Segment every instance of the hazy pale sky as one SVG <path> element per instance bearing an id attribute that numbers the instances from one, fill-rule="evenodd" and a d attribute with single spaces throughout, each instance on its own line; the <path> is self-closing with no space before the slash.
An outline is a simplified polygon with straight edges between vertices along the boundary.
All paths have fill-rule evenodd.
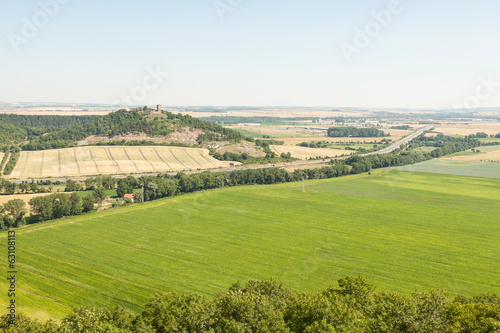
<path id="1" fill-rule="evenodd" d="M 55 102 L 181 105 L 249 105 L 436 108 L 500 106 L 500 0 L 388 0 L 300 0 L 54 0 L 24 1 L 3 0 L 0 15 L 0 102 Z"/>

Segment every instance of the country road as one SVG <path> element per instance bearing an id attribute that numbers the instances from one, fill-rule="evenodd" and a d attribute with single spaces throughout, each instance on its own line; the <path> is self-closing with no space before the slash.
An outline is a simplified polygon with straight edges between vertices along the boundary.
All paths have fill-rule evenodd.
<path id="1" fill-rule="evenodd" d="M 311 164 L 320 164 L 330 160 L 330 159 L 313 160 L 305 161 L 286 162 L 273 164 L 238 166 L 227 168 L 202 170 L 186 171 L 185 174 L 190 174 L 199 173 L 207 171 L 214 172 L 218 172 L 253 169 L 259 169 L 276 167 L 299 166 Z M 403 145 L 408 143 L 425 132 L 433 128 L 434 124 L 420 129 L 405 137 L 386 148 L 374 152 L 358 155 L 361 156 L 366 156 L 389 153 L 399 148 Z M 76 181 L 83 181 L 89 178 L 94 178 L 92 177 L 65 177 L 63 178 L 53 178 L 35 179 L 35 181 L 42 181 L 49 180 L 53 182 L 58 181 L 64 182 L 70 179 Z M 132 176 L 136 177 L 147 176 L 155 176 L 159 174 L 169 174 L 174 175 L 178 172 L 165 172 L 161 173 L 130 174 Z M 127 177 L 129 175 L 114 175 L 111 177 L 118 179 Z M 31 180 L 9 180 L 13 183 L 21 183 L 24 181 L 32 181 Z M 345 156 L 341 157 L 331 158 L 340 160 L 349 158 L 351 156 Z"/>

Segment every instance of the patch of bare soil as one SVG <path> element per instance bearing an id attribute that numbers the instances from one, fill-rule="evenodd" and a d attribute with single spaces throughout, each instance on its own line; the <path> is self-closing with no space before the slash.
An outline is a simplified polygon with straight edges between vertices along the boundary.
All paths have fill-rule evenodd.
<path id="1" fill-rule="evenodd" d="M 169 135 L 162 137 L 158 137 L 147 135 L 146 133 L 136 132 L 132 132 L 122 135 L 118 135 L 110 137 L 102 135 L 96 135 L 90 136 L 78 142 L 78 146 L 92 145 L 99 143 L 105 143 L 113 141 L 119 141 L 123 140 L 130 141 L 146 140 L 155 142 L 156 143 L 180 143 L 190 145 L 196 145 L 198 136 L 204 133 L 202 130 L 194 129 L 187 127 L 182 127 L 176 131 L 169 134 Z"/>
<path id="2" fill-rule="evenodd" d="M 251 156 L 258 157 L 262 157 L 266 156 L 266 153 L 257 147 L 254 143 L 243 140 L 238 143 L 231 143 L 227 141 L 223 141 L 211 142 L 203 145 L 206 148 L 211 148 L 215 149 L 218 153 L 223 154 L 227 152 L 239 154 L 246 153 Z"/>

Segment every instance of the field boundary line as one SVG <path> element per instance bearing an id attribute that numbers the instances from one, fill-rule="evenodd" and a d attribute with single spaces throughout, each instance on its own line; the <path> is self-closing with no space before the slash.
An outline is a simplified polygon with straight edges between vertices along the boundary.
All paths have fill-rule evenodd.
<path id="1" fill-rule="evenodd" d="M 30 154 L 29 152 L 26 152 L 26 158 L 22 171 L 22 175 L 25 175 L 25 172 L 27 167 Z M 10 160 L 10 157 L 9 158 Z M 3 170 L 2 171 L 3 173 Z"/>
<path id="2" fill-rule="evenodd" d="M 101 174 L 101 172 L 98 165 L 96 160 L 95 159 L 93 154 L 92 147 L 89 147 L 90 155 L 92 161 L 93 161 L 96 168 L 97 173 L 100 174 Z"/>
<path id="3" fill-rule="evenodd" d="M 42 156 L 40 168 L 40 177 L 43 177 L 43 170 L 45 159 L 45 151 L 42 151 Z"/>
<path id="4" fill-rule="evenodd" d="M 157 148 L 158 147 L 154 147 L 154 150 L 156 154 L 162 161 L 162 162 L 166 164 L 169 170 L 173 170 L 171 166 L 170 167 L 169 163 L 166 162 L 162 156 L 158 153 Z"/>
<path id="5" fill-rule="evenodd" d="M 131 159 L 125 147 L 122 148 L 125 153 L 125 154 L 129 160 L 130 161 L 133 163 L 136 169 L 136 171 L 140 171 L 135 161 Z"/>
<path id="6" fill-rule="evenodd" d="M 184 150 L 183 152 L 191 159 L 193 160 L 195 164 L 197 164 L 200 168 L 204 167 L 189 153 L 192 151 L 188 151 Z"/>
<path id="7" fill-rule="evenodd" d="M 59 176 L 63 175 L 62 174 L 61 156 L 61 152 L 62 151 L 58 150 L 58 156 L 59 172 Z"/>
<path id="8" fill-rule="evenodd" d="M 203 151 L 199 151 L 199 153 L 202 158 L 203 159 L 208 162 L 213 166 L 217 166 L 217 164 L 212 161 L 213 160 L 203 155 Z"/>
<path id="9" fill-rule="evenodd" d="M 150 164 L 154 171 L 158 171 L 158 169 L 154 166 L 150 160 L 146 158 L 142 150 L 144 148 L 140 147 L 139 146 L 139 151 L 141 155 L 144 159 L 146 161 Z"/>
<path id="10" fill-rule="evenodd" d="M 120 172 L 123 172 L 119 164 L 114 157 L 109 147 L 106 147 L 106 152 L 110 158 L 115 164 L 115 168 Z"/>
<path id="11" fill-rule="evenodd" d="M 81 170 L 80 165 L 78 161 L 78 158 L 76 153 L 77 151 L 77 149 L 74 149 L 73 152 L 74 152 L 74 156 L 78 171 L 78 174 L 81 174 Z"/>
<path id="12" fill-rule="evenodd" d="M 175 159 L 185 168 L 187 168 L 187 166 L 179 160 L 179 158 L 172 152 L 176 149 L 169 149 L 170 152 Z M 190 167 L 189 169 L 191 169 Z"/>
<path id="13" fill-rule="evenodd" d="M 1 170 L 0 171 L 0 177 L 3 177 L 3 173 L 7 164 L 8 164 L 9 159 L 10 161 L 11 155 L 13 153 L 9 152 L 8 155 L 7 159 L 6 160 L 4 165 L 3 165 Z"/>

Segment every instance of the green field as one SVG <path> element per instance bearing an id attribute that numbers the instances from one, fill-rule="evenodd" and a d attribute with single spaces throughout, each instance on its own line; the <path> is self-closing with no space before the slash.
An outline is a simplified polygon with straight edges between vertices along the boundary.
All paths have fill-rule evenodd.
<path id="1" fill-rule="evenodd" d="M 234 130 L 246 136 L 248 136 L 254 138 L 262 138 L 266 135 L 265 134 L 254 132 L 245 129 L 237 128 L 231 128 Z M 273 137 L 275 136 L 271 136 L 269 137 Z"/>
<path id="2" fill-rule="evenodd" d="M 405 293 L 440 288 L 452 294 L 500 293 L 499 273 L 500 269 L 500 180 L 492 179 L 381 170 L 370 176 L 362 175 L 308 182 L 305 193 L 301 193 L 301 184 L 288 184 L 226 188 L 203 192 L 32 226 L 17 230 L 17 247 L 18 293 L 16 299 L 18 310 L 40 318 L 54 317 L 60 318 L 74 306 L 114 306 L 118 304 L 138 311 L 155 293 L 169 291 L 188 292 L 213 295 L 235 282 L 274 277 L 297 291 L 319 291 L 336 284 L 337 279 L 350 275 L 361 275 L 381 289 Z M 0 236 L 1 252 L 6 254 L 4 231 Z M 1 307 L 6 307 L 7 293 L 0 294 Z M 7 271 L 6 260 L 2 260 L 0 266 L 3 272 Z M 2 278 L 1 288 L 6 291 L 7 285 Z"/>
<path id="3" fill-rule="evenodd" d="M 500 179 L 500 163 L 469 161 L 459 161 L 444 159 L 435 159 L 407 166 L 391 168 L 395 170 L 416 172 L 437 173 L 443 174 L 464 176 L 481 177 Z"/>

